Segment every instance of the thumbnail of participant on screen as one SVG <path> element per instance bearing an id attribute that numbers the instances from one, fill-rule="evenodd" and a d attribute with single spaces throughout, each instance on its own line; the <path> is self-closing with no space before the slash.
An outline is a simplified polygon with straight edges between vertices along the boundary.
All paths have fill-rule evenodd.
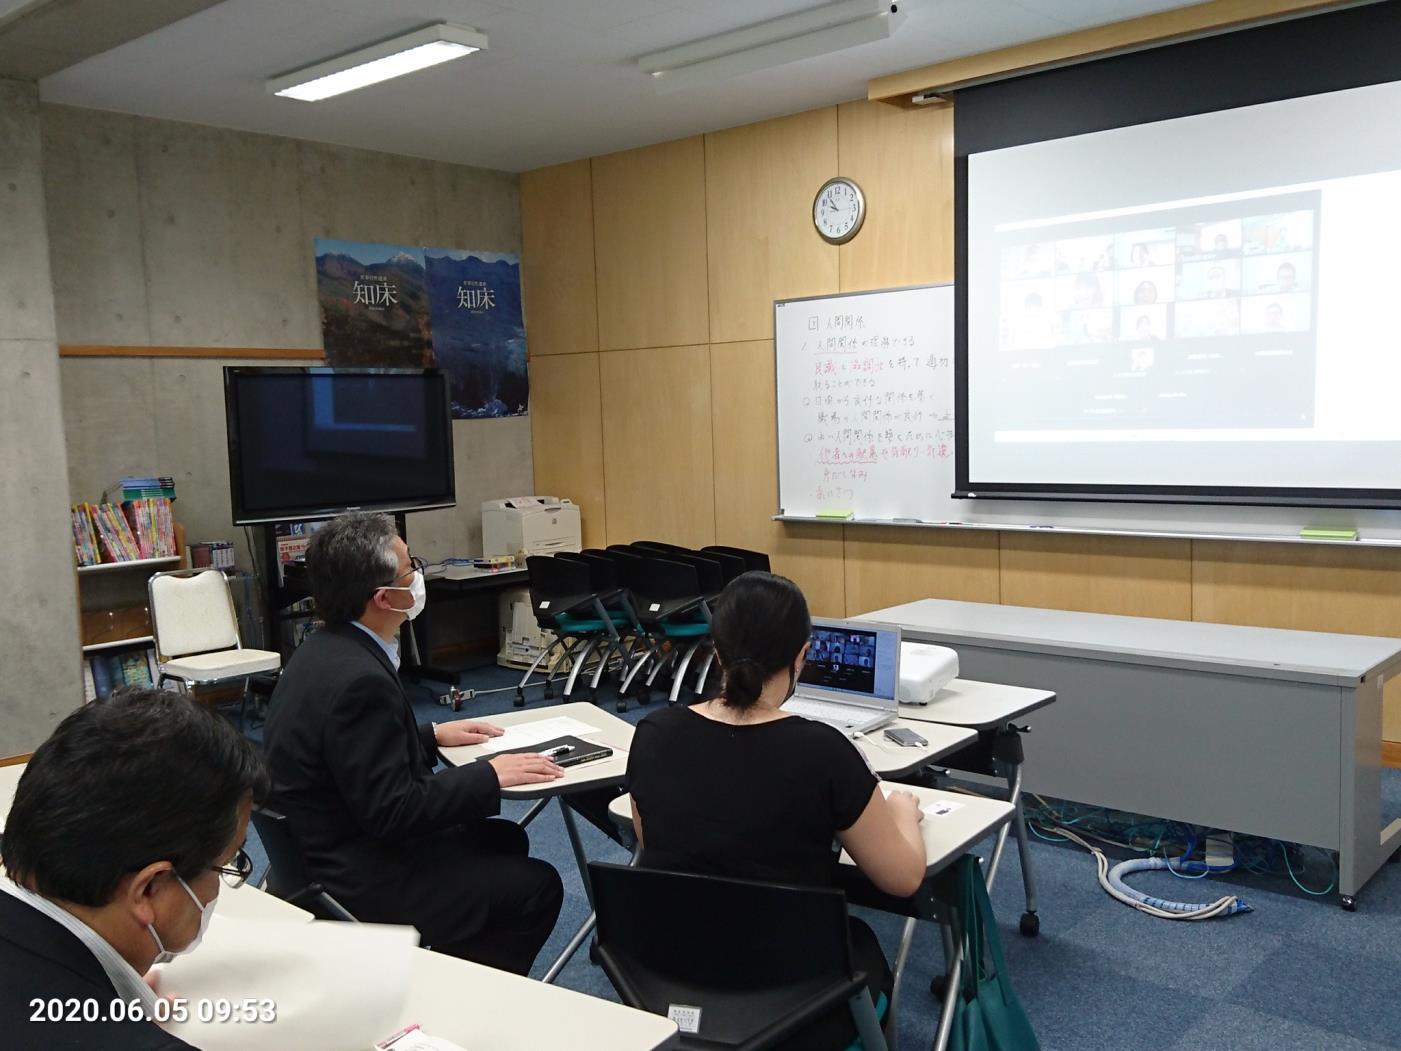
<path id="1" fill-rule="evenodd" d="M 1132 347 L 1130 354 L 1130 367 L 1133 372 L 1140 372 L 1150 370 L 1155 363 L 1156 351 L 1154 347 L 1150 345 Z"/>
<path id="2" fill-rule="evenodd" d="M 1048 280 L 1012 282 L 1003 285 L 1001 318 L 1004 350 L 1038 350 L 1056 346 L 1060 319 L 1052 305 L 1053 281 Z"/>
<path id="3" fill-rule="evenodd" d="M 1119 271 L 1115 276 L 1115 304 L 1121 306 L 1142 306 L 1170 302 L 1174 297 L 1174 272 L 1172 267 L 1159 267 L 1155 268 Z"/>
<path id="4" fill-rule="evenodd" d="M 1113 309 L 1103 309 L 1066 311 L 1062 313 L 1061 345 L 1071 345 L 1091 343 L 1105 343 L 1114 341 L 1114 313 Z"/>
<path id="5" fill-rule="evenodd" d="M 1248 334 L 1265 333 L 1282 333 L 1306 331 L 1311 327 L 1311 298 L 1308 294 L 1295 293 L 1291 294 L 1252 296 L 1242 299 L 1241 331 Z"/>
<path id="6" fill-rule="evenodd" d="M 1239 252 L 1242 244 L 1242 223 L 1240 218 L 1220 221 L 1192 224 L 1178 228 L 1177 244 L 1179 259 L 1217 257 Z"/>
<path id="7" fill-rule="evenodd" d="M 1269 293 L 1291 293 L 1311 290 L 1313 271 L 1313 253 L 1294 253 L 1286 255 L 1253 256 L 1245 261 L 1244 291 L 1248 294 Z"/>
<path id="8" fill-rule="evenodd" d="M 1195 338 L 1237 335 L 1240 331 L 1240 299 L 1206 299 L 1194 301 L 1180 301 L 1176 304 L 1174 314 L 1174 337 L 1179 338 Z"/>
<path id="9" fill-rule="evenodd" d="M 1175 258 L 1174 240 L 1176 232 L 1171 227 L 1128 231 L 1115 234 L 1115 260 L 1119 269 L 1137 269 L 1173 265 Z"/>
<path id="10" fill-rule="evenodd" d="M 1081 272 L 1073 275 L 1065 275 L 1057 278 L 1055 284 L 1056 291 L 1055 304 L 1058 309 L 1089 309 L 1111 305 L 1109 276 L 1096 272 Z"/>
<path id="11" fill-rule="evenodd" d="M 1239 260 L 1229 258 L 1216 261 L 1206 261 L 1183 264 L 1177 278 L 1177 300 L 1222 299 L 1233 298 L 1239 295 L 1241 284 L 1241 265 Z"/>
<path id="12" fill-rule="evenodd" d="M 1054 270 L 1054 260 L 1053 245 L 1047 242 L 1037 242 L 1004 249 L 1002 256 L 1002 278 L 1007 279 L 1022 279 L 1051 276 Z"/>
<path id="13" fill-rule="evenodd" d="M 1105 234 L 1059 241 L 1055 242 L 1055 265 L 1057 273 L 1061 274 L 1112 269 L 1114 262 L 1114 243 L 1112 237 Z"/>
<path id="14" fill-rule="evenodd" d="M 1313 211 L 1305 210 L 1286 213 L 1246 218 L 1244 222 L 1244 253 L 1249 254 L 1295 252 L 1313 248 L 1315 215 Z"/>
<path id="15" fill-rule="evenodd" d="M 1166 338 L 1167 308 L 1163 303 L 1158 305 L 1127 307 L 1120 310 L 1120 328 L 1119 337 L 1121 342 L 1157 342 Z"/>

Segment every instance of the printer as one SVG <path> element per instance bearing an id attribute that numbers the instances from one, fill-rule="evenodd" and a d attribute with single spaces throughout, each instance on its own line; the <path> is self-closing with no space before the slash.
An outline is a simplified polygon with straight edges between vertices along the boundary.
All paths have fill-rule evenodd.
<path id="1" fill-rule="evenodd" d="M 570 500 L 552 496 L 522 496 L 483 502 L 482 510 L 483 557 L 512 555 L 523 568 L 527 556 L 581 551 L 582 545 L 580 512 Z M 506 588 L 498 597 L 499 666 L 527 668 L 544 653 L 551 641 L 540 629 L 526 587 Z"/>
<path id="2" fill-rule="evenodd" d="M 581 550 L 581 521 L 578 507 L 569 500 L 551 496 L 523 496 L 487 501 L 482 504 L 483 557 L 512 555 L 521 563 L 526 556 L 550 554 L 562 551 L 577 552 Z"/>

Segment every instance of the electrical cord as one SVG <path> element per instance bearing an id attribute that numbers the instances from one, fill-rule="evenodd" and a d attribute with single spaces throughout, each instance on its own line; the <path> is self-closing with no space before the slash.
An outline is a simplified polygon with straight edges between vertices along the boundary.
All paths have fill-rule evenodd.
<path id="1" fill-rule="evenodd" d="M 1319 898 L 1335 890 L 1337 883 L 1336 859 L 1328 851 L 1317 848 L 1323 854 L 1331 874 L 1316 881 L 1327 885 L 1322 891 L 1308 885 L 1305 874 L 1314 868 L 1310 848 L 1277 840 L 1241 835 L 1233 836 L 1234 865 L 1211 868 L 1190 860 L 1205 832 L 1197 827 L 1172 821 L 1149 819 L 1100 807 L 1059 801 L 1051 802 L 1031 792 L 1026 793 L 1028 825 L 1037 838 L 1049 842 L 1065 842 L 1065 838 L 1051 831 L 1056 827 L 1071 828 L 1083 838 L 1136 854 L 1161 858 L 1172 877 L 1187 880 L 1201 880 L 1211 873 L 1237 870 L 1258 877 L 1289 879 L 1300 892 Z"/>
<path id="2" fill-rule="evenodd" d="M 1155 857 L 1132 859 L 1111 867 L 1105 853 L 1065 827 L 1053 827 L 1050 831 L 1061 838 L 1077 844 L 1090 852 L 1095 859 L 1098 879 L 1102 887 L 1111 897 L 1140 911 L 1157 918 L 1195 921 L 1221 917 L 1251 910 L 1244 900 L 1236 896 L 1226 896 L 1205 905 L 1171 902 L 1142 893 L 1124 883 L 1123 876 L 1136 871 L 1170 868 L 1168 860 Z M 1202 863 L 1190 862 L 1193 867 Z M 1049 838 L 1038 832 L 1041 838 Z"/>
<path id="3" fill-rule="evenodd" d="M 1314 896 L 1323 896 L 1329 894 L 1334 888 L 1336 881 L 1330 881 L 1328 887 L 1320 891 L 1312 890 L 1304 886 L 1295 875 L 1289 857 L 1287 848 L 1283 842 L 1276 841 L 1280 848 L 1289 876 L 1297 888 L 1305 893 Z"/>

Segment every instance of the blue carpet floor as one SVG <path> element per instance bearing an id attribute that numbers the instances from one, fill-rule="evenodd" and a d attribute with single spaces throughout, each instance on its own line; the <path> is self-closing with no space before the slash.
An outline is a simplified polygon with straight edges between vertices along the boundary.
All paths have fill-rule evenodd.
<path id="1" fill-rule="evenodd" d="M 1012 980 L 1045 1051 L 1152 1048 L 1167 1051 L 1252 1051 L 1259 1048 L 1364 1051 L 1401 1046 L 1401 865 L 1387 865 L 1363 890 L 1356 913 L 1344 913 L 1335 894 L 1310 898 L 1285 878 L 1230 874 L 1192 883 L 1161 872 L 1134 876 L 1133 886 L 1169 899 L 1206 902 L 1229 892 L 1244 895 L 1256 911 L 1227 919 L 1192 923 L 1154 919 L 1113 901 L 1098 887 L 1092 858 L 1080 848 L 1032 840 L 1032 859 L 1039 892 L 1040 936 L 1028 940 L 1016 928 L 1024 906 L 1018 855 L 1010 843 L 991 893 Z M 937 1024 L 937 1003 L 928 993 L 931 978 L 944 970 L 938 930 L 921 923 L 903 981 L 897 1043 L 905 1049 L 930 1047 Z M 557 805 L 551 805 L 529 826 L 533 853 L 554 863 L 563 877 L 566 895 L 562 917 L 533 974 L 540 976 L 588 914 L 586 901 Z M 564 970 L 559 985 L 616 1001 L 610 983 L 582 950 Z M 583 821 L 579 824 L 591 860 L 627 861 L 626 852 Z M 409 688 L 421 720 L 454 718 L 450 710 L 434 703 L 439 683 Z M 892 958 L 902 922 L 896 917 L 856 909 L 875 930 Z M 480 696 L 457 717 L 480 717 L 511 710 L 511 691 Z M 520 674 L 490 667 L 464 676 L 462 682 L 480 690 L 515 684 Z M 1401 814 L 1400 772 L 1388 772 L 1383 807 L 1389 818 Z M 635 723 L 660 701 L 646 708 L 633 704 L 624 717 Z M 266 862 L 250 828 L 250 850 L 260 871 Z M 552 704 L 535 689 L 528 694 L 531 709 Z M 503 816 L 518 817 L 525 805 L 506 803 Z M 260 739 L 260 728 L 250 724 L 249 737 Z"/>

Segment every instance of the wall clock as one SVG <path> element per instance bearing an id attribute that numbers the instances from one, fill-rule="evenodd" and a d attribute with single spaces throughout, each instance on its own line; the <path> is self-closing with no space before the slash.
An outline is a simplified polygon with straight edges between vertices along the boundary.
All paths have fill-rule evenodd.
<path id="1" fill-rule="evenodd" d="M 863 192 L 855 182 L 848 178 L 836 177 L 825 182 L 818 191 L 813 201 L 813 223 L 819 235 L 829 243 L 839 245 L 850 241 L 861 229 L 865 216 L 865 200 Z"/>

